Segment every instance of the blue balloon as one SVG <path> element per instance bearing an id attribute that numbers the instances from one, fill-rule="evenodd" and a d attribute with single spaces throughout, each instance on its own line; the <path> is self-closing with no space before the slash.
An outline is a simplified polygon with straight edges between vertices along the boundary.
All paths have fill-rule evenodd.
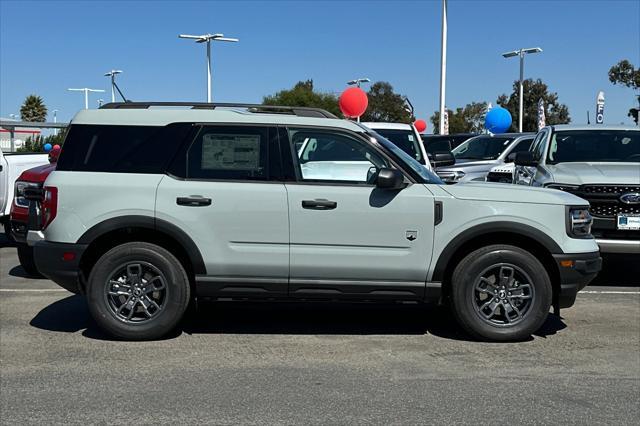
<path id="1" fill-rule="evenodd" d="M 43 148 L 45 149 L 43 150 L 47 153 L 52 149 L 52 145 L 50 143 L 46 143 Z"/>
<path id="2" fill-rule="evenodd" d="M 486 115 L 485 120 L 485 127 L 489 132 L 494 133 L 503 133 L 510 128 L 512 123 L 512 119 L 511 115 L 507 109 L 497 106 L 489 111 Z"/>

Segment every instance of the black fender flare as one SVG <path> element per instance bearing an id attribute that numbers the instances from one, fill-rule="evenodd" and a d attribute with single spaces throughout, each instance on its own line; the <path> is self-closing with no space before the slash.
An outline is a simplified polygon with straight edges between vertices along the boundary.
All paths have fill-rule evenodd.
<path id="1" fill-rule="evenodd" d="M 474 226 L 462 232 L 450 241 L 440 255 L 436 263 L 431 281 L 442 282 L 448 265 L 455 252 L 467 242 L 484 234 L 488 235 L 495 233 L 509 233 L 525 237 L 535 241 L 544 247 L 552 254 L 562 254 L 563 252 L 561 248 L 553 239 L 543 232 L 529 225 L 515 222 L 501 221 L 496 222 L 485 223 Z"/>
<path id="2" fill-rule="evenodd" d="M 139 215 L 128 215 L 108 219 L 95 225 L 87 230 L 78 240 L 77 244 L 89 245 L 99 237 L 115 230 L 133 227 L 159 231 L 166 234 L 178 242 L 186 252 L 190 259 L 196 275 L 206 275 L 206 268 L 201 254 L 197 246 L 194 242 L 183 230 L 167 221 L 149 216 Z"/>

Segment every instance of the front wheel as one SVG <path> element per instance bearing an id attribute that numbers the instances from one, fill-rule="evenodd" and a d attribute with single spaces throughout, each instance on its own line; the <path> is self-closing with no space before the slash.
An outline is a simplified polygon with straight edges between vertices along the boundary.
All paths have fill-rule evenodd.
<path id="1" fill-rule="evenodd" d="M 90 313 L 102 329 L 117 337 L 130 340 L 146 340 L 160 338 L 175 328 L 183 316 L 190 299 L 190 289 L 188 277 L 181 263 L 167 250 L 157 245 L 141 242 L 133 242 L 120 245 L 108 251 L 98 260 L 90 274 L 87 287 L 87 296 Z"/>
<path id="2" fill-rule="evenodd" d="M 525 339 L 540 328 L 547 318 L 552 301 L 552 286 L 547 272 L 541 263 L 530 253 L 520 248 L 508 245 L 492 245 L 477 250 L 467 255 L 455 269 L 452 278 L 452 293 L 453 311 L 459 323 L 470 333 L 477 338 L 489 340 L 504 341 Z"/>

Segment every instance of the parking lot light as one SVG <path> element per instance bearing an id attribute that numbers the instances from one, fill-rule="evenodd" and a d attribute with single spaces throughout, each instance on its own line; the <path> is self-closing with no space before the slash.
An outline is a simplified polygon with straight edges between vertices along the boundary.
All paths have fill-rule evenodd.
<path id="1" fill-rule="evenodd" d="M 524 63 L 524 55 L 527 54 L 539 53 L 543 50 L 539 47 L 535 47 L 533 48 L 524 48 L 517 50 L 503 53 L 502 56 L 505 58 L 510 58 L 516 56 L 520 56 L 520 67 L 519 90 L 519 132 L 522 133 L 523 129 L 523 85 Z"/>

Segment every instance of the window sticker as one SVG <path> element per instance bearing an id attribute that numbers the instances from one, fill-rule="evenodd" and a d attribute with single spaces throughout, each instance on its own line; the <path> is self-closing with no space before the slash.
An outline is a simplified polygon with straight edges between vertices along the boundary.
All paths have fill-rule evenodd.
<path id="1" fill-rule="evenodd" d="M 201 170 L 256 170 L 260 169 L 260 135 L 217 134 L 207 134 L 203 135 Z"/>

